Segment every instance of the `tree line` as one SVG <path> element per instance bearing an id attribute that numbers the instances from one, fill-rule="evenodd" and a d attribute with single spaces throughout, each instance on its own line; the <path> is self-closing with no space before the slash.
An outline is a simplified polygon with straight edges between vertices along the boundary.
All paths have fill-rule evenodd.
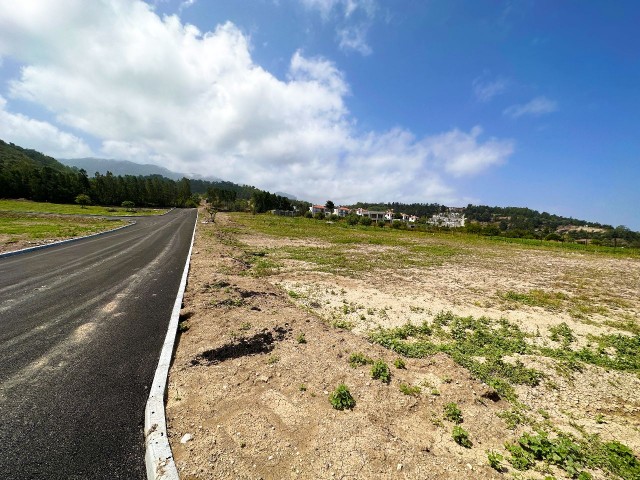
<path id="1" fill-rule="evenodd" d="M 97 172 L 91 178 L 85 170 L 63 165 L 55 159 L 34 150 L 28 149 L 0 140 L 0 198 L 22 198 L 37 201 L 57 203 L 73 203 L 81 196 L 79 203 L 119 206 L 125 203 L 139 207 L 196 207 L 200 200 L 200 195 L 205 196 L 216 208 L 237 211 L 250 211 L 261 213 L 274 209 L 291 210 L 294 204 L 305 209 L 310 203 L 297 201 L 246 185 L 240 185 L 226 181 L 213 181 L 183 178 L 177 181 L 158 175 L 139 176 L 129 175 L 115 175 L 108 171 L 104 174 Z"/>

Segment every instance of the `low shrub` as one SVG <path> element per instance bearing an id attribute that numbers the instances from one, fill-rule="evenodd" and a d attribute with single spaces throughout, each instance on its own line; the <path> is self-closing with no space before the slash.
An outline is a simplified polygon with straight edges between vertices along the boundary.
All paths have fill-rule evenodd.
<path id="1" fill-rule="evenodd" d="M 385 383 L 390 383 L 391 377 L 390 371 L 388 366 L 385 362 L 381 360 L 374 361 L 371 371 L 371 375 L 373 379 L 378 379 Z"/>
<path id="2" fill-rule="evenodd" d="M 452 432 L 452 436 L 455 442 L 460 445 L 466 448 L 471 448 L 472 442 L 470 441 L 468 432 L 458 425 L 454 425 Z"/>
<path id="3" fill-rule="evenodd" d="M 459 424 L 463 422 L 463 418 L 462 413 L 460 409 L 456 403 L 452 402 L 446 404 L 444 408 L 445 414 L 445 418 L 450 421 L 456 424 Z"/>
<path id="4" fill-rule="evenodd" d="M 345 384 L 341 384 L 329 395 L 329 401 L 333 407 L 338 410 L 352 409 L 355 407 L 356 403 L 350 392 L 348 388 Z"/>

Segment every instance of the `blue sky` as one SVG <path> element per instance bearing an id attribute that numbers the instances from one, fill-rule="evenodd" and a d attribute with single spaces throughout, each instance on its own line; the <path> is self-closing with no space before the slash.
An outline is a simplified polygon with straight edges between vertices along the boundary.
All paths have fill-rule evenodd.
<path id="1" fill-rule="evenodd" d="M 178 171 L 218 177 L 275 191 L 285 191 L 314 202 L 396 201 L 519 206 L 640 230 L 640 32 L 640 3 L 632 1 L 529 1 L 233 0 L 157 1 L 107 0 L 101 2 L 28 0 L 0 7 L 0 138 L 59 157 L 96 156 L 159 164 Z"/>

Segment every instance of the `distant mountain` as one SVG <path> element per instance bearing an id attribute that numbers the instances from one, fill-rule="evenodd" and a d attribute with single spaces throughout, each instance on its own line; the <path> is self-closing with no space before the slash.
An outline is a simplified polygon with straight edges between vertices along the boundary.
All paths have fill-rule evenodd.
<path id="1" fill-rule="evenodd" d="M 287 198 L 291 200 L 297 200 L 299 199 L 295 196 L 291 194 L 284 192 L 275 192 L 276 195 Z"/>
<path id="2" fill-rule="evenodd" d="M 184 173 L 174 172 L 163 167 L 151 164 L 141 164 L 125 160 L 90 158 L 77 158 L 73 159 L 60 159 L 59 161 L 66 165 L 86 170 L 89 176 L 93 176 L 97 172 L 104 174 L 109 171 L 115 175 L 128 175 L 139 176 L 158 175 L 175 180 L 179 180 L 184 177 L 216 181 L 220 179 L 213 177 L 204 177 L 197 175 L 196 176 Z"/>

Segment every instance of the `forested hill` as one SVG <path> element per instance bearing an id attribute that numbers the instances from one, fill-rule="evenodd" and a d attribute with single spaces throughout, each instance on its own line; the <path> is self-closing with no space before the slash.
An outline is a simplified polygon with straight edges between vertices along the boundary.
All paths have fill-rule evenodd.
<path id="1" fill-rule="evenodd" d="M 35 150 L 22 148 L 22 147 L 0 140 L 0 169 L 9 168 L 27 168 L 36 167 L 41 168 L 46 166 L 59 171 L 70 171 L 72 170 L 55 159 L 55 158 L 47 156 Z"/>
<path id="2" fill-rule="evenodd" d="M 88 195 L 92 203 L 104 205 L 119 205 L 125 201 L 132 201 L 137 206 L 187 206 L 194 203 L 188 179 L 176 181 L 159 176 L 115 176 L 109 172 L 105 175 L 98 175 L 90 179 L 86 171 L 66 166 L 56 160 L 37 151 L 20 147 L 0 140 L 0 198 L 18 198 L 59 203 L 73 203 L 79 195 Z"/>
<path id="3" fill-rule="evenodd" d="M 199 194 L 210 199 L 220 208 L 261 212 L 272 209 L 290 210 L 296 204 L 303 210 L 308 206 L 307 202 L 299 202 L 246 185 L 239 185 L 232 182 L 182 178 L 176 181 L 159 175 L 115 175 L 109 171 L 104 174 L 96 172 L 94 176 L 89 176 L 86 170 L 64 165 L 53 158 L 31 149 L 26 149 L 0 140 L 0 198 L 17 198 L 58 203 L 74 203 L 80 195 L 87 195 L 91 203 L 95 204 L 117 206 L 125 202 L 133 202 L 135 206 L 170 207 L 191 207 L 197 205 L 200 200 Z"/>

